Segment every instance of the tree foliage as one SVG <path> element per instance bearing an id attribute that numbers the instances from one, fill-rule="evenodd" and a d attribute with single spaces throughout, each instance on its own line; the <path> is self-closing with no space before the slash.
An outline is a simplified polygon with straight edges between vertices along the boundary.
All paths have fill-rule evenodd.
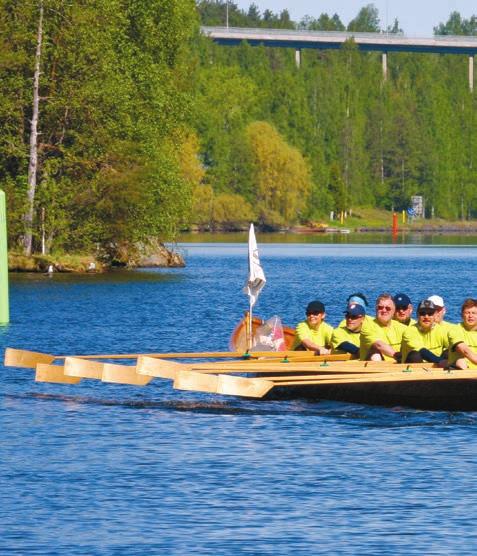
<path id="1" fill-rule="evenodd" d="M 226 0 L 84 0 L 75 2 L 44 0 L 44 39 L 41 57 L 38 158 L 38 184 L 34 202 L 34 247 L 39 250 L 43 235 L 48 249 L 88 249 L 99 245 L 113 257 L 126 246 L 152 238 L 173 239 L 181 229 L 195 224 L 208 229 L 243 227 L 251 218 L 272 227 L 321 218 L 331 210 L 342 211 L 362 204 L 400 210 L 408 207 L 411 195 L 424 195 L 428 212 L 451 219 L 477 216 L 477 142 L 474 137 L 476 100 L 468 89 L 466 56 L 389 53 L 387 82 L 383 80 L 380 54 L 360 52 L 352 39 L 339 50 L 303 50 L 301 68 L 296 67 L 294 50 L 242 44 L 232 48 L 217 45 L 198 33 L 199 20 L 204 25 L 225 25 L 227 6 L 230 26 L 342 31 L 345 27 L 338 14 L 309 15 L 296 24 L 287 12 L 260 11 L 254 2 L 245 10 Z M 35 50 L 40 0 L 0 0 L 0 186 L 7 192 L 10 246 L 20 245 L 24 234 Z M 360 9 L 347 28 L 351 33 L 381 31 L 379 13 L 372 3 Z M 437 34 L 476 34 L 476 15 L 466 19 L 456 12 L 434 29 Z M 386 32 L 401 33 L 397 20 Z"/>

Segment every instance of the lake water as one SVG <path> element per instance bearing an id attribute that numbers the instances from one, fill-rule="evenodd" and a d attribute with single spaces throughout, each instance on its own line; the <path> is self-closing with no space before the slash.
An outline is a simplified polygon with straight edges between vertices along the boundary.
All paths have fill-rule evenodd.
<path id="1" fill-rule="evenodd" d="M 475 520 L 477 513 L 476 413 L 424 412 L 401 407 L 383 408 L 323 401 L 255 401 L 173 390 L 168 382 L 156 380 L 144 388 L 87 381 L 75 386 L 35 383 L 31 370 L 3 368 L 0 384 L 0 554 L 31 555 L 340 554 L 475 554 L 477 547 Z M 11 275 L 11 324 L 0 331 L 1 345 L 53 353 L 119 353 L 227 349 L 230 332 L 248 305 L 241 290 L 247 274 L 246 244 L 181 243 L 188 265 L 183 269 L 166 269 L 79 276 Z M 264 318 L 278 313 L 289 326 L 302 319 L 304 306 L 315 297 L 326 303 L 329 323 L 336 324 L 341 318 L 347 294 L 362 290 L 371 299 L 383 291 L 408 293 L 415 302 L 433 293 L 447 300 L 449 320 L 457 320 L 463 298 L 477 295 L 475 279 L 477 247 L 444 245 L 269 243 L 258 245 L 267 281 L 255 309 Z"/>

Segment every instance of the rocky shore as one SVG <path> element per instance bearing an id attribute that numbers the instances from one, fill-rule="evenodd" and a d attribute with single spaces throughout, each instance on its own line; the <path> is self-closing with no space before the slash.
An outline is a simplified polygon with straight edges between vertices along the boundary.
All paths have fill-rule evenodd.
<path id="1" fill-rule="evenodd" d="M 164 268 L 185 267 L 185 261 L 182 255 L 160 243 L 156 243 L 152 249 L 141 246 L 132 253 L 122 252 L 119 258 L 111 261 L 107 261 L 94 255 L 86 254 L 69 254 L 33 255 L 29 257 L 16 252 L 9 252 L 8 259 L 9 272 L 33 272 L 44 273 L 53 272 L 76 273 L 99 273 L 106 272 L 114 268 Z"/>

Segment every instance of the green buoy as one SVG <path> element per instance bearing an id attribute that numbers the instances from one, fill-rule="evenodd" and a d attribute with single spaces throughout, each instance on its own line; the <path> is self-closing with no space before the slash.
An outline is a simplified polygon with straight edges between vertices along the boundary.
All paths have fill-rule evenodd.
<path id="1" fill-rule="evenodd" d="M 5 324 L 9 322 L 9 293 L 8 270 L 8 259 L 7 236 L 6 207 L 4 191 L 0 190 L 0 324 Z"/>

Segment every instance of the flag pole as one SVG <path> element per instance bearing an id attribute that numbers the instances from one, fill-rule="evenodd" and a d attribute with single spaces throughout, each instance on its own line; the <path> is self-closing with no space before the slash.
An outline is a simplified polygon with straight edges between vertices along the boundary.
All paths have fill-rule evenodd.
<path id="1" fill-rule="evenodd" d="M 249 303 L 248 322 L 247 321 L 248 334 L 247 351 L 250 351 L 252 347 L 253 341 L 253 331 L 252 322 L 253 306 L 250 299 Z"/>
<path id="2" fill-rule="evenodd" d="M 252 321 L 253 315 L 253 307 L 261 290 L 266 283 L 266 279 L 262 268 L 260 264 L 257 245 L 253 223 L 251 222 L 249 231 L 248 248 L 249 275 L 243 291 L 249 296 L 249 309 L 246 322 L 246 330 L 247 348 L 249 351 L 252 347 L 253 341 L 252 333 L 253 333 Z"/>

